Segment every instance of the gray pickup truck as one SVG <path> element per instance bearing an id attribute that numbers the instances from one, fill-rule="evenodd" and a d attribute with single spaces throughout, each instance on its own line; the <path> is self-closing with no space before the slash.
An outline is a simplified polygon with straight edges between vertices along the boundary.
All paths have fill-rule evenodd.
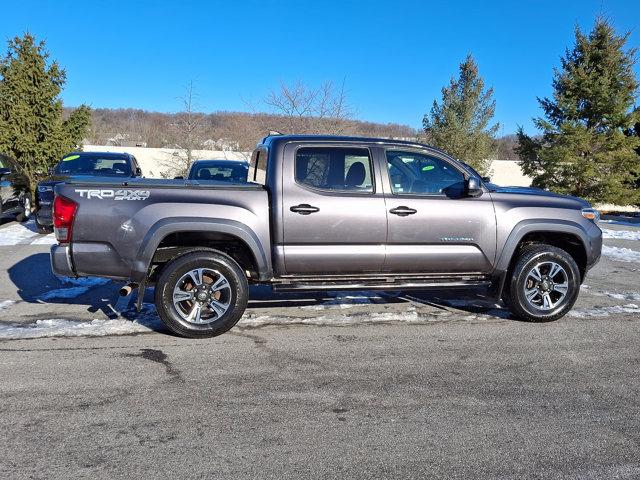
<path id="1" fill-rule="evenodd" d="M 566 314 L 574 304 L 587 271 L 600 259 L 602 239 L 597 212 L 584 200 L 535 189 L 502 188 L 482 181 L 475 171 L 441 151 L 422 144 L 384 139 L 282 135 L 265 137 L 252 154 L 248 182 L 199 185 L 197 181 L 136 179 L 121 181 L 71 181 L 55 186 L 54 225 L 59 243 L 51 248 L 53 272 L 67 276 L 101 276 L 130 282 L 131 287 L 138 287 L 138 306 L 146 286 L 155 285 L 155 300 L 159 316 L 170 330 L 184 337 L 217 336 L 235 326 L 247 306 L 249 283 L 270 284 L 275 290 L 438 289 L 483 287 L 496 300 L 502 299 L 516 317 L 534 321 L 554 320 Z"/>

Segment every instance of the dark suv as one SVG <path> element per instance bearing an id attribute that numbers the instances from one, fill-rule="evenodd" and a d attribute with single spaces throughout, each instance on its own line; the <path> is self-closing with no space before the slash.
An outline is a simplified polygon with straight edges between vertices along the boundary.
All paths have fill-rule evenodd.
<path id="1" fill-rule="evenodd" d="M 238 160 L 197 160 L 190 167 L 187 177 L 190 180 L 206 180 L 241 183 L 247 181 L 249 165 L 246 161 Z"/>
<path id="2" fill-rule="evenodd" d="M 31 199 L 27 191 L 25 181 L 21 181 L 14 172 L 12 161 L 7 157 L 0 154 L 0 217 L 15 217 L 19 221 L 25 221 L 29 219 L 32 209 Z"/>
<path id="3" fill-rule="evenodd" d="M 49 177 L 38 184 L 35 198 L 36 208 L 36 225 L 40 233 L 50 233 L 53 229 L 52 214 L 53 188 L 56 184 L 73 179 L 81 180 L 88 177 L 128 178 L 141 176 L 141 170 L 135 157 L 127 153 L 103 152 L 73 152 L 64 156 L 60 161 L 51 171 Z"/>

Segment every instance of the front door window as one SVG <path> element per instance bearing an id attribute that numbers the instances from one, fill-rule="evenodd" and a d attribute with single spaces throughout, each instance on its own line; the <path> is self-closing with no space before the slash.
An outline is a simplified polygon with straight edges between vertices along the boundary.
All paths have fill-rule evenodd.
<path id="1" fill-rule="evenodd" d="M 442 195 L 453 197 L 460 197 L 464 191 L 464 175 L 447 162 L 435 157 L 419 153 L 389 150 L 387 154 L 387 163 L 389 171 L 392 193 L 397 194 Z"/>

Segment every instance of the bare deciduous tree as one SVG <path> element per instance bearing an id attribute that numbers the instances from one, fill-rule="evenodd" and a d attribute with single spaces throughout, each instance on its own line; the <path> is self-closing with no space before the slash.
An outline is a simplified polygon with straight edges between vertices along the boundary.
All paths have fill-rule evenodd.
<path id="1" fill-rule="evenodd" d="M 328 81 L 315 88 L 310 87 L 298 80 L 293 86 L 281 82 L 279 90 L 270 92 L 264 100 L 266 105 L 285 120 L 284 130 L 288 133 L 316 133 L 339 134 L 344 133 L 350 125 L 355 113 L 353 108 L 349 105 L 343 81 L 339 89 L 335 88 L 332 82 Z M 271 120 L 269 130 L 278 130 L 277 126 Z"/>
<path id="2" fill-rule="evenodd" d="M 194 160 L 194 150 L 202 149 L 204 140 L 205 115 L 196 110 L 196 99 L 197 95 L 194 90 L 193 81 L 191 81 L 186 88 L 184 96 L 179 97 L 182 107 L 181 111 L 177 113 L 175 120 L 172 125 L 173 132 L 176 137 L 175 145 L 182 155 L 176 156 L 179 160 L 168 165 L 170 175 L 185 175 Z"/>

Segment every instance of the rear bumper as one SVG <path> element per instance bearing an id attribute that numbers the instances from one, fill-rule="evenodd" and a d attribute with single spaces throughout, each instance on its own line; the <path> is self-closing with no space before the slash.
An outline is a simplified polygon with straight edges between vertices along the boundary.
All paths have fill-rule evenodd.
<path id="1" fill-rule="evenodd" d="M 51 204 L 45 204 L 47 205 L 40 204 L 36 213 L 37 221 L 40 225 L 50 227 L 53 225 L 52 216 L 52 208 Z"/>
<path id="2" fill-rule="evenodd" d="M 52 270 L 56 275 L 63 276 L 76 276 L 71 260 L 70 251 L 70 246 L 66 244 L 64 245 L 56 244 L 51 247 L 50 256 Z"/>
<path id="3" fill-rule="evenodd" d="M 109 244 L 97 243 L 74 242 L 70 244 L 59 244 L 51 246 L 50 257 L 52 270 L 56 275 L 65 276 L 94 276 L 118 279 L 128 279 L 130 275 L 130 268 Z"/>

